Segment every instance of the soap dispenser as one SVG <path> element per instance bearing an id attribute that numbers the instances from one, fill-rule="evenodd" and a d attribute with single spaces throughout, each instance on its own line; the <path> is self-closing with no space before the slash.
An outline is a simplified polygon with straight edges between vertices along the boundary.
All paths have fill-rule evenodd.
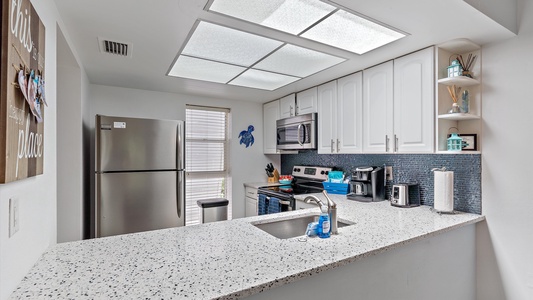
<path id="1" fill-rule="evenodd" d="M 331 228 L 330 223 L 330 219 L 327 206 L 323 205 L 322 207 L 321 205 L 321 213 L 319 217 L 318 223 L 317 234 L 320 238 L 329 238 L 330 236 L 330 230 Z"/>

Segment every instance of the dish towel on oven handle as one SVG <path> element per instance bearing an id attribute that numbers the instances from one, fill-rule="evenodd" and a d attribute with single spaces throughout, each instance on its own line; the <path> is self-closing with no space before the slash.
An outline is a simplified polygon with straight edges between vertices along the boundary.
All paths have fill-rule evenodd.
<path id="1" fill-rule="evenodd" d="M 262 215 L 267 214 L 268 201 L 268 197 L 266 195 L 262 194 L 258 194 L 258 215 Z"/>
<path id="2" fill-rule="evenodd" d="M 268 210 L 267 212 L 268 214 L 281 212 L 280 203 L 279 204 L 279 199 L 274 197 L 270 197 L 268 205 Z"/>

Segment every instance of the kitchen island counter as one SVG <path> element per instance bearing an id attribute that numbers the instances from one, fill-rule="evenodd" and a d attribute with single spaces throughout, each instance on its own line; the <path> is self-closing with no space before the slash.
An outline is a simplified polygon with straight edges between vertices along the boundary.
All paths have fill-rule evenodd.
<path id="1" fill-rule="evenodd" d="M 432 212 L 430 207 L 424 206 L 409 209 L 392 207 L 388 201 L 377 203 L 361 203 L 348 200 L 343 196 L 331 195 L 333 200 L 338 203 L 338 218 L 355 222 L 355 225 L 339 228 L 339 234 L 327 239 L 311 238 L 278 239 L 255 227 L 251 224 L 319 212 L 318 208 L 183 227 L 59 244 L 45 252 L 14 292 L 11 298 L 94 299 L 124 298 L 131 299 L 149 298 L 170 299 L 237 299 L 263 292 L 329 270 L 408 244 L 484 220 L 484 216 L 464 213 L 442 215 Z"/>

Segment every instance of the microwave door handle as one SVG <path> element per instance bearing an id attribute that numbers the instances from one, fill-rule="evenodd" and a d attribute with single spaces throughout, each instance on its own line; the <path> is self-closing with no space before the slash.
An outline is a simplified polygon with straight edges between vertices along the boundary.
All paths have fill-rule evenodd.
<path id="1" fill-rule="evenodd" d="M 297 131 L 297 140 L 300 146 L 304 146 L 303 145 L 300 138 L 300 130 L 302 126 L 301 122 L 298 126 Z"/>

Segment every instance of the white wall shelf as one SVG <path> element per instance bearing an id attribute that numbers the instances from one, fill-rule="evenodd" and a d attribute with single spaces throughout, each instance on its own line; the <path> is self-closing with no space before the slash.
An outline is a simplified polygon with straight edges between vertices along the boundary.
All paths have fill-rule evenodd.
<path id="1" fill-rule="evenodd" d="M 435 153 L 440 154 L 481 154 L 481 152 L 479 151 L 449 151 L 443 150 L 445 151 L 438 151 Z"/>
<path id="2" fill-rule="evenodd" d="M 443 78 L 438 80 L 438 83 L 441 84 L 448 86 L 452 86 L 453 85 L 465 87 L 469 86 L 478 85 L 479 81 L 475 79 L 465 76 L 458 76 L 456 77 L 451 77 Z"/>
<path id="3" fill-rule="evenodd" d="M 477 120 L 481 118 L 480 116 L 467 113 L 452 113 L 450 114 L 442 114 L 438 116 L 439 119 L 454 120 L 454 121 L 467 120 Z"/>
<path id="4" fill-rule="evenodd" d="M 482 122 L 481 107 L 482 103 L 481 84 L 482 80 L 481 71 L 481 47 L 466 39 L 457 39 L 441 44 L 437 45 L 435 62 L 437 83 L 436 81 L 436 109 L 435 113 L 437 117 L 435 138 L 436 146 L 436 153 L 443 154 L 456 154 L 460 153 L 469 154 L 481 153 L 482 139 L 481 140 L 482 126 Z M 448 134 L 453 127 L 458 134 L 477 134 L 477 151 L 450 152 L 446 151 Z M 465 77 L 467 76 L 447 77 L 447 69 L 450 64 L 450 59 L 459 55 L 465 57 L 472 55 L 477 57 L 470 71 L 474 74 L 475 78 Z M 452 106 L 453 102 L 448 90 L 451 85 L 458 87 L 462 87 L 463 91 L 468 89 L 469 95 L 469 109 L 468 113 L 459 113 L 449 114 L 448 112 Z M 462 106 L 462 97 L 458 96 L 459 105 Z"/>

